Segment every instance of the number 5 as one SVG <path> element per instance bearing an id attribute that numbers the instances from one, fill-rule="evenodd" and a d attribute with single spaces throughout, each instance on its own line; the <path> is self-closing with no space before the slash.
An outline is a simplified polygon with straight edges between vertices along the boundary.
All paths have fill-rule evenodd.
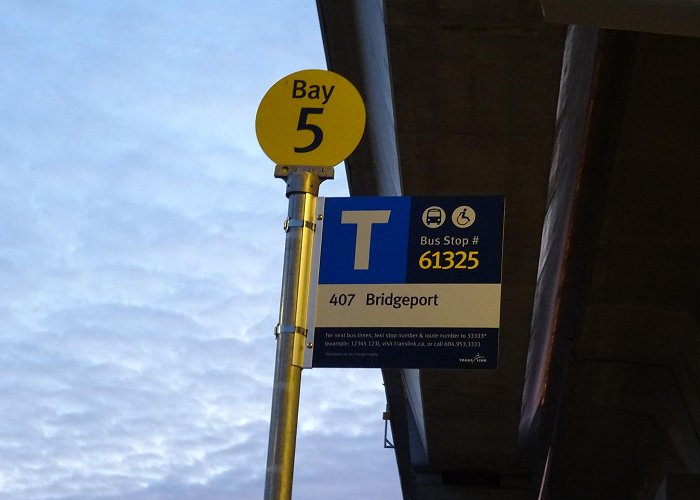
<path id="1" fill-rule="evenodd" d="M 467 266 L 467 269 L 474 269 L 478 267 L 479 263 L 479 259 L 477 258 L 478 252 L 479 251 L 470 251 L 468 255 L 468 261 L 473 264 L 469 266 Z"/>
<path id="2" fill-rule="evenodd" d="M 323 139 L 323 130 L 318 126 L 307 122 L 308 115 L 313 114 L 322 114 L 325 108 L 311 108 L 303 107 L 300 111 L 299 121 L 298 122 L 297 131 L 307 130 L 312 132 L 314 136 L 310 144 L 303 147 L 294 147 L 294 151 L 300 153 L 305 153 L 310 152 L 318 148 Z"/>

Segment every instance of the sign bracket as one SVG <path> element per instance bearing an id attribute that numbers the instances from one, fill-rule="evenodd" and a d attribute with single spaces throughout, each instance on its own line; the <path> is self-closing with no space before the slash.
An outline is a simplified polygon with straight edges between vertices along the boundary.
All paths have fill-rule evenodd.
<path id="1" fill-rule="evenodd" d="M 275 328 L 275 338 L 281 334 L 300 334 L 306 337 L 308 333 L 308 329 L 300 326 L 292 325 L 286 325 L 278 324 Z"/>

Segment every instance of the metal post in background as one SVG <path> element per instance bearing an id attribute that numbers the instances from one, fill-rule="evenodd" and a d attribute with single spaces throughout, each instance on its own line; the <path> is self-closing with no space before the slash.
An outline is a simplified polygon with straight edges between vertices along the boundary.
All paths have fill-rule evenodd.
<path id="1" fill-rule="evenodd" d="M 275 177 L 286 179 L 289 215 L 284 224 L 286 235 L 279 320 L 276 330 L 277 344 L 265 488 L 265 500 L 291 500 L 303 355 L 306 343 L 308 299 L 316 204 L 320 182 L 326 179 L 333 179 L 333 168 L 292 166 L 276 166 Z"/>

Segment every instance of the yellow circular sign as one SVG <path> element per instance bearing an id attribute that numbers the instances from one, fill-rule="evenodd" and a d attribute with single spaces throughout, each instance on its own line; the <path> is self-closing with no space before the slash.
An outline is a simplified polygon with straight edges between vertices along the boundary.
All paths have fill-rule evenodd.
<path id="1" fill-rule="evenodd" d="M 258 108 L 256 119 L 256 134 L 260 145 L 268 157 L 278 165 L 333 167 L 347 158 L 357 146 L 364 132 L 365 120 L 365 108 L 359 92 L 348 80 L 334 72 L 322 70 L 305 70 L 288 75 L 273 85 L 264 96 Z"/>

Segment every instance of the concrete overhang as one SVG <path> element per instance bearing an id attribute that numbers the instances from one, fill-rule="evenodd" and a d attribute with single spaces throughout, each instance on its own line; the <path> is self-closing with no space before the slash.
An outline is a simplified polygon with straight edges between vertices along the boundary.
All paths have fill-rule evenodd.
<path id="1" fill-rule="evenodd" d="M 505 484 L 521 492 L 528 472 L 519 462 L 518 429 L 543 220 L 545 216 L 557 94 L 564 34 L 563 27 L 543 23 L 538 1 L 514 3 L 508 0 L 474 3 L 359 0 L 343 2 L 319 0 L 318 5 L 329 67 L 351 79 L 365 97 L 368 110 L 368 129 L 358 149 L 346 162 L 352 194 L 412 195 L 495 194 L 505 195 L 509 222 L 506 226 L 502 295 L 501 336 L 498 371 L 383 370 L 399 467 L 406 496 L 450 484 L 458 490 Z"/>
<path id="2" fill-rule="evenodd" d="M 695 0 L 541 0 L 545 21 L 575 25 L 582 25 L 632 31 L 687 36 L 700 36 L 700 3 Z"/>
<path id="3" fill-rule="evenodd" d="M 685 483 L 683 474 L 700 473 L 700 289 L 697 285 L 700 269 L 700 168 L 700 39 L 545 23 L 537 0 L 432 1 L 422 0 L 317 0 L 329 68 L 350 78 L 364 96 L 368 110 L 368 128 L 359 148 L 346 162 L 351 194 L 414 195 L 500 194 L 506 197 L 500 360 L 496 371 L 383 370 L 398 467 L 405 499 L 469 498 L 494 500 L 541 499 L 651 499 L 664 480 L 669 492 Z"/>

